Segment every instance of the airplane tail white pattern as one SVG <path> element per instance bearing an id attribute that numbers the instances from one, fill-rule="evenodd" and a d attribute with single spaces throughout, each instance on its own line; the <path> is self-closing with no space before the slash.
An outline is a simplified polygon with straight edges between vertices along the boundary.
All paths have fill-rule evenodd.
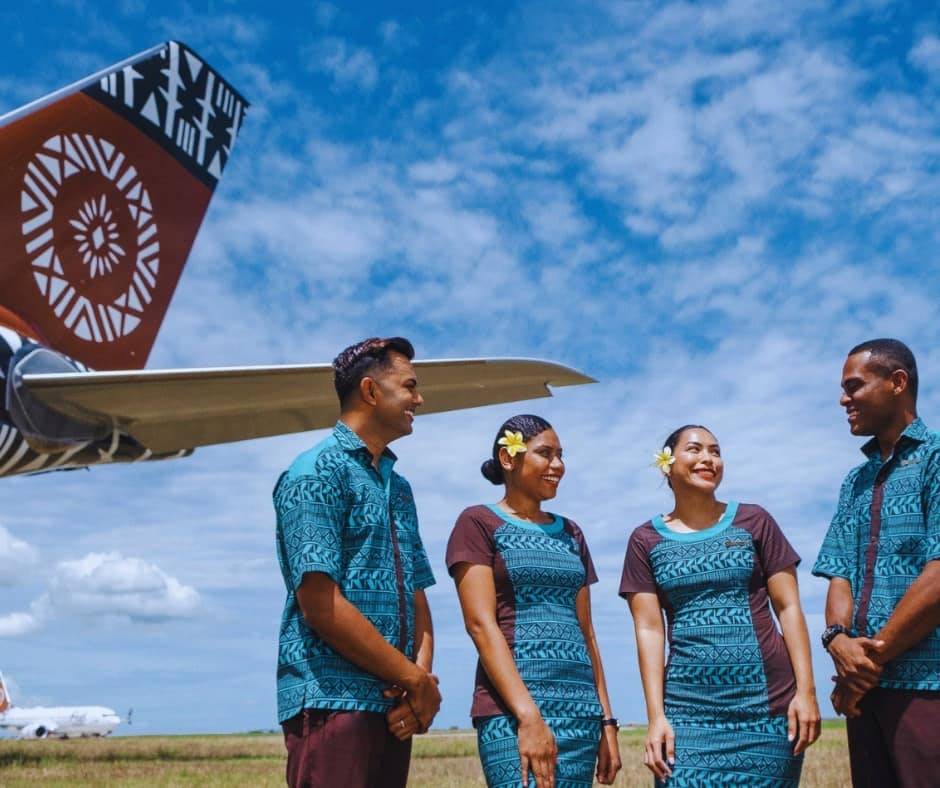
<path id="1" fill-rule="evenodd" d="M 244 120 L 248 104 L 217 72 L 185 45 L 171 40 L 0 118 L 0 155 L 4 164 L 0 177 L 0 242 L 5 253 L 0 261 L 0 304 L 30 330 L 26 334 L 95 369 L 143 368 L 204 215 Z"/>
<path id="2" fill-rule="evenodd" d="M 2 673 L 0 673 L 0 714 L 6 711 L 10 708 L 12 704 L 8 690 Z"/>

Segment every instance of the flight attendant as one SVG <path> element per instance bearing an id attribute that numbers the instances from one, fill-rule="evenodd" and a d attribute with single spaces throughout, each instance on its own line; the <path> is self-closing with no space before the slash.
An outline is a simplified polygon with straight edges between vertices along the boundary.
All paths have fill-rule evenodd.
<path id="1" fill-rule="evenodd" d="M 724 471 L 718 439 L 704 427 L 689 424 L 672 432 L 656 461 L 676 498 L 671 513 L 656 516 L 632 531 L 627 550 L 619 593 L 627 598 L 634 619 L 641 676 L 649 720 L 644 759 L 658 784 L 672 787 L 709 785 L 795 786 L 799 783 L 804 750 L 819 737 L 820 728 L 806 624 L 800 605 L 795 568 L 800 559 L 770 514 L 758 505 L 719 501 L 715 495 Z M 668 622 L 669 662 L 664 662 L 664 611 Z M 771 605 L 781 625 L 782 636 L 771 617 Z"/>
<path id="2" fill-rule="evenodd" d="M 591 620 L 589 584 L 598 580 L 581 529 L 569 519 L 542 510 L 543 502 L 554 497 L 565 471 L 560 440 L 548 422 L 536 416 L 521 415 L 504 422 L 494 441 L 492 455 L 480 470 L 493 485 L 505 485 L 505 494 L 496 504 L 471 506 L 459 515 L 447 547 L 446 564 L 456 583 L 465 623 L 480 656 L 471 713 L 477 733 L 483 771 L 489 786 L 591 786 L 595 773 L 603 784 L 611 784 L 621 765 L 617 739 L 617 722 L 612 715 L 599 652 Z"/>

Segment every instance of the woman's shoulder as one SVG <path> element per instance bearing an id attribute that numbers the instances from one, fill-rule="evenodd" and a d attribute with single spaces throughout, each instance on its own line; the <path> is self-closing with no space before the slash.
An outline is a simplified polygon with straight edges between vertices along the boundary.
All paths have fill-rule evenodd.
<path id="1" fill-rule="evenodd" d="M 773 518 L 765 507 L 755 503 L 737 502 L 734 520 L 734 525 L 749 524 L 762 525 L 769 521 L 773 523 Z"/>
<path id="2" fill-rule="evenodd" d="M 482 523 L 488 525 L 498 524 L 500 519 L 488 504 L 476 504 L 464 508 L 456 518 L 456 525 L 469 522 Z"/>
<path id="3" fill-rule="evenodd" d="M 641 539 L 656 536 L 658 533 L 653 523 L 653 517 L 632 528 L 630 535 L 630 539 Z"/>

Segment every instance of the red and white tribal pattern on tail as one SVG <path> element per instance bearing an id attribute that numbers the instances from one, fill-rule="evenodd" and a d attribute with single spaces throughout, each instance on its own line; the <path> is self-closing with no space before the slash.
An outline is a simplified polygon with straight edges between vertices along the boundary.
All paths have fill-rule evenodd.
<path id="1" fill-rule="evenodd" d="M 134 331 L 151 299 L 159 271 L 159 239 L 150 196 L 135 168 L 111 142 L 89 134 L 69 133 L 49 137 L 27 166 L 21 193 L 22 230 L 36 285 L 57 317 L 80 339 L 105 344 Z M 78 202 L 78 209 L 56 211 L 57 207 L 77 204 L 69 196 L 77 193 L 93 195 Z"/>

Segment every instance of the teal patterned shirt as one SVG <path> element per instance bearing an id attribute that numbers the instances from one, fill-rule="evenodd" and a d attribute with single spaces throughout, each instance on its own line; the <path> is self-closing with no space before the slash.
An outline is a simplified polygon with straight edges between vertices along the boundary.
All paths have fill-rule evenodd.
<path id="1" fill-rule="evenodd" d="M 882 463 L 877 440 L 873 439 L 862 448 L 869 460 L 849 472 L 842 486 L 838 506 L 812 573 L 825 578 L 841 577 L 850 582 L 854 600 L 854 629 L 856 634 L 872 637 L 884 626 L 900 600 L 928 561 L 940 559 L 940 434 L 928 430 L 919 417 L 905 429 L 888 459 Z M 939 627 L 918 644 L 884 666 L 880 686 L 893 689 L 916 690 L 940 690 L 940 631 Z"/>
<path id="2" fill-rule="evenodd" d="M 347 425 L 338 421 L 331 435 L 300 456 L 278 480 L 273 494 L 277 520 L 277 554 L 287 593 L 280 629 L 277 672 L 278 719 L 281 723 L 306 708 L 386 712 L 393 703 L 381 695 L 387 683 L 357 667 L 332 650 L 305 622 L 294 593 L 308 572 L 323 572 L 335 581 L 346 599 L 358 608 L 388 642 L 413 659 L 414 641 L 414 593 L 435 583 L 418 530 L 417 516 L 410 484 L 393 470 L 395 455 L 386 448 L 376 471 L 367 447 Z"/>

